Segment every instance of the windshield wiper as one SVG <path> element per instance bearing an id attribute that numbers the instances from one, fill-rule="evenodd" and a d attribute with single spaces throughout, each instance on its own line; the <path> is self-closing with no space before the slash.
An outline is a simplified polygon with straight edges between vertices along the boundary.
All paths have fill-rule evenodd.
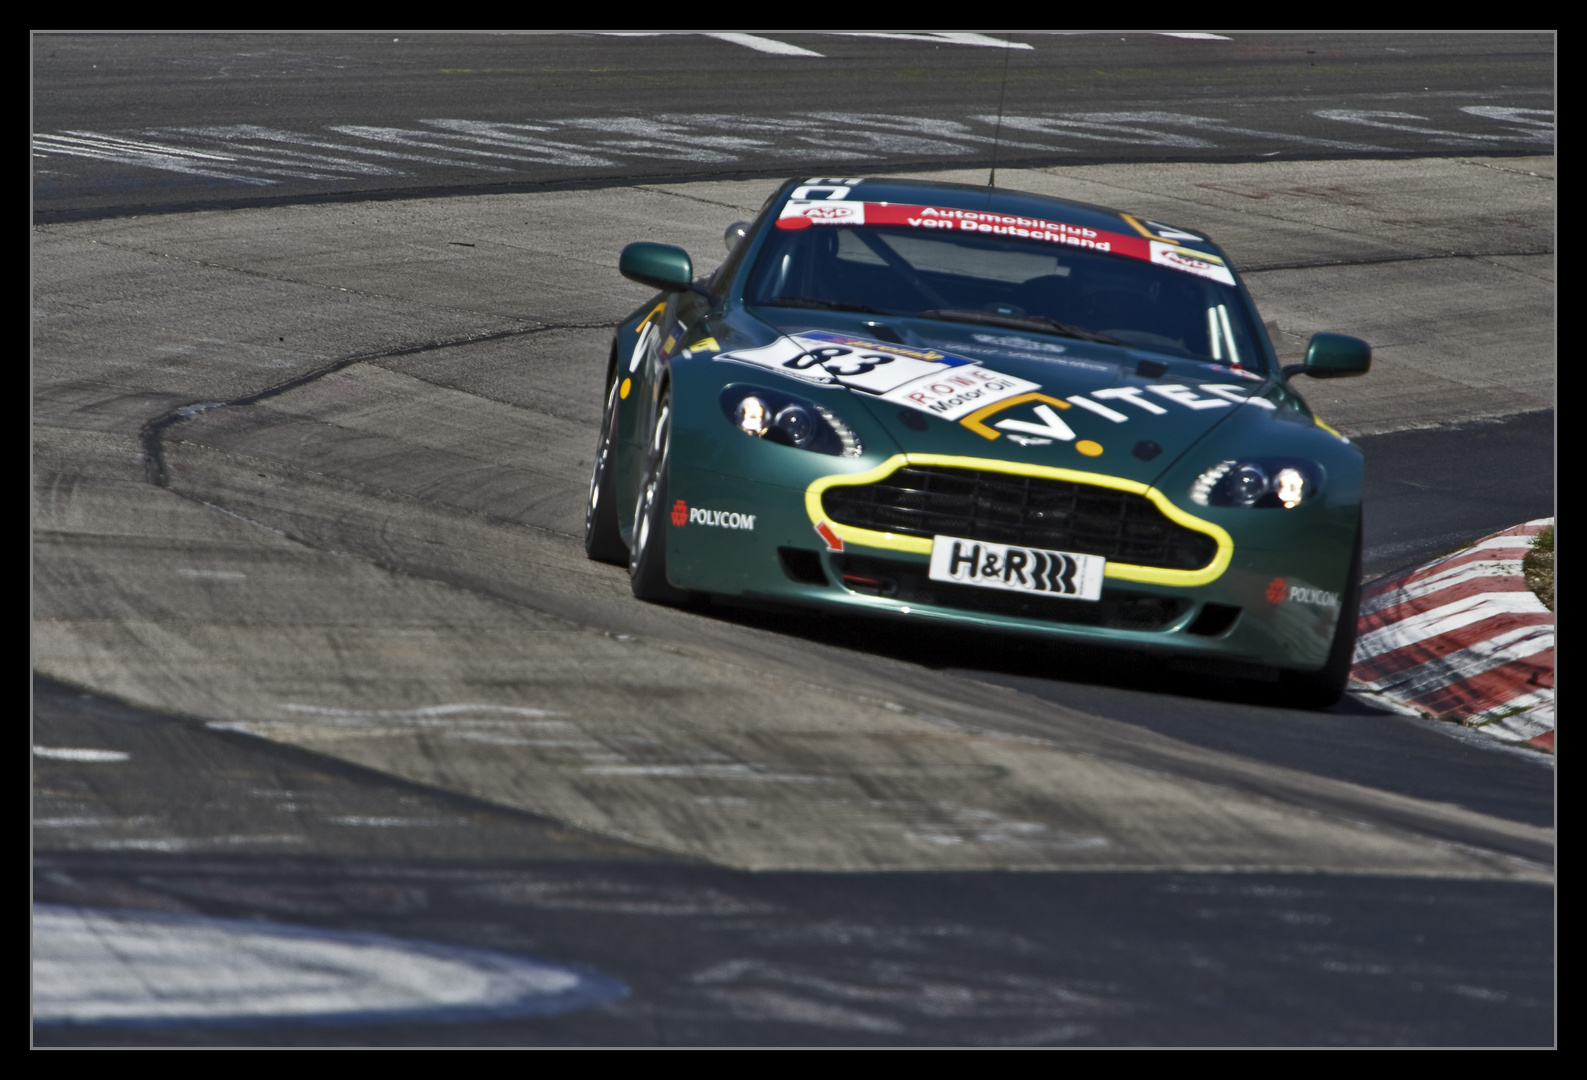
<path id="1" fill-rule="evenodd" d="M 760 302 L 772 306 L 778 306 L 822 309 L 874 314 L 894 314 L 865 305 L 814 297 L 779 297 Z"/>
<path id="2" fill-rule="evenodd" d="M 1045 316 L 1004 314 L 970 309 L 932 309 L 916 313 L 918 318 L 965 322 L 977 324 L 1029 330 L 1111 345 L 1124 345 L 1123 341 L 1111 335 L 1063 323 Z"/>

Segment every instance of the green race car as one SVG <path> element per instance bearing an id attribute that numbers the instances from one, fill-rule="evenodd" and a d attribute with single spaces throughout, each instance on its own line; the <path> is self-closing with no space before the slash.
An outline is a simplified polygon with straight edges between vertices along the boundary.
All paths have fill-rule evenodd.
<path id="1" fill-rule="evenodd" d="M 1361 562 L 1361 452 L 1313 414 L 1286 380 L 1365 374 L 1371 349 L 1356 337 L 1316 334 L 1304 364 L 1281 369 L 1249 295 L 1222 251 L 1203 236 L 1125 213 L 1012 191 L 904 180 L 819 178 L 784 183 L 753 222 L 728 229 L 729 256 L 711 277 L 695 282 L 687 253 L 659 243 L 631 243 L 621 256 L 622 274 L 663 291 L 618 327 L 609 360 L 603 421 L 585 521 L 589 556 L 628 565 L 635 596 L 663 602 L 703 594 L 926 620 L 1160 653 L 1205 670 L 1275 679 L 1295 704 L 1326 706 L 1342 693 L 1353 651 Z"/>

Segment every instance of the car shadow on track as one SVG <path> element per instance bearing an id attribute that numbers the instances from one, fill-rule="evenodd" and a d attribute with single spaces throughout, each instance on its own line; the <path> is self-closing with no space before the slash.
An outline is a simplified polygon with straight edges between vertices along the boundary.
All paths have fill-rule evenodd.
<path id="1" fill-rule="evenodd" d="M 1004 632 L 882 617 L 866 618 L 793 609 L 768 610 L 715 598 L 692 608 L 699 615 L 780 634 L 794 636 L 839 649 L 872 654 L 938 671 L 951 670 L 990 676 L 1006 676 L 1268 708 L 1285 708 L 1272 682 L 1197 670 L 1193 659 L 1171 661 L 1145 651 L 1058 642 Z M 1325 711 L 1333 714 L 1387 716 L 1390 712 L 1347 696 Z"/>
<path id="2" fill-rule="evenodd" d="M 1422 799 L 1454 804 L 1505 819 L 1552 827 L 1555 815 L 1552 770 L 1528 757 L 1447 737 L 1432 725 L 1413 721 L 1347 694 L 1327 710 L 1302 710 L 1279 705 L 1272 684 L 1207 674 L 1168 665 L 1162 657 L 1136 652 L 1063 644 L 1006 634 L 918 624 L 913 620 L 841 617 L 791 609 L 771 611 L 717 601 L 694 608 L 703 617 L 909 664 L 1015 690 L 1062 707 L 1143 729 L 1209 750 Z"/>

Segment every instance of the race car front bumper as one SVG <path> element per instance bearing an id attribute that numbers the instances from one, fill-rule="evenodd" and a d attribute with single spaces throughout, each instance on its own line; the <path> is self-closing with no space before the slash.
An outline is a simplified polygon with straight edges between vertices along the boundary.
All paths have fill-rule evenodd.
<path id="1" fill-rule="evenodd" d="M 675 461 L 670 484 L 671 513 L 668 534 L 668 578 L 675 586 L 757 605 L 790 604 L 969 627 L 1078 643 L 1115 646 L 1206 661 L 1301 671 L 1318 671 L 1326 660 L 1337 623 L 1351 553 L 1321 545 L 1273 544 L 1270 530 L 1259 537 L 1263 544 L 1242 544 L 1238 532 L 1198 518 L 1154 491 L 1149 495 L 1174 518 L 1213 537 L 1216 555 L 1199 570 L 1166 570 L 1110 560 L 1098 600 L 995 590 L 933 580 L 929 573 L 931 539 L 841 525 L 826 516 L 822 495 L 835 486 L 862 484 L 884 468 L 815 479 L 802 489 L 680 466 Z M 1306 522 L 1296 515 L 1289 523 L 1304 530 Z"/>

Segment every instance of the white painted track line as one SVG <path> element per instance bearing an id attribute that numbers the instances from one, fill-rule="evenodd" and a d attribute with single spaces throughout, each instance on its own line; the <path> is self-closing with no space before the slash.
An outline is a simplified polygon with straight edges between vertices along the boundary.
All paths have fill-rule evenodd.
<path id="1" fill-rule="evenodd" d="M 989 34 L 966 32 L 879 32 L 801 31 L 798 35 L 893 40 L 936 45 L 952 45 L 1019 50 L 1035 50 L 1035 45 Z M 819 58 L 826 58 L 825 54 L 759 34 L 719 32 L 705 32 L 698 35 L 773 55 Z M 1156 36 L 1197 41 L 1231 41 L 1230 37 L 1206 32 L 1146 32 Z M 694 32 L 652 32 L 602 32 L 600 36 L 636 37 L 685 36 Z M 1112 31 L 1039 31 L 1028 33 L 1046 36 L 1095 36 L 1116 33 Z"/>
<path id="2" fill-rule="evenodd" d="M 33 1008 L 36 1022 L 151 1024 L 291 1020 L 313 1024 L 549 1014 L 620 999 L 628 990 L 614 979 L 508 954 L 397 939 L 383 935 L 313 929 L 239 920 L 39 905 L 33 911 Z"/>
<path id="3" fill-rule="evenodd" d="M 1020 50 L 1033 50 L 1034 46 L 1027 43 L 1015 42 L 985 34 L 954 32 L 921 32 L 913 33 L 891 32 L 842 32 L 832 36 L 901 40 L 935 44 L 947 44 Z"/>
<path id="4" fill-rule="evenodd" d="M 795 112 L 764 116 L 712 113 L 568 117 L 519 123 L 452 117 L 416 117 L 411 126 L 330 124 L 316 131 L 286 131 L 255 124 L 208 125 L 117 133 L 74 130 L 34 135 L 31 149 L 35 158 L 73 157 L 254 185 L 272 186 L 292 180 L 344 185 L 357 178 L 417 176 L 428 165 L 510 175 L 552 168 L 572 171 L 620 169 L 633 161 L 730 165 L 758 158 L 798 160 L 817 146 L 826 156 L 873 159 L 893 156 L 946 158 L 980 153 L 1000 130 L 1002 146 L 1044 154 L 1096 152 L 1099 146 L 1207 151 L 1226 150 L 1239 141 L 1254 140 L 1276 147 L 1299 144 L 1313 151 L 1380 152 L 1377 144 L 1237 126 L 1221 118 L 1155 109 L 1030 115 L 981 113 L 924 118 L 847 111 Z M 1540 129 L 1486 116 L 1475 119 L 1508 124 L 1511 133 L 1531 140 Z M 1442 149 L 1447 139 L 1428 138 L 1428 149 Z"/>
<path id="5" fill-rule="evenodd" d="M 746 33 L 708 33 L 703 36 L 752 49 L 756 51 L 775 55 L 823 58 L 824 54 L 783 42 Z"/>
<path id="6" fill-rule="evenodd" d="M 112 750 L 84 748 L 50 747 L 34 745 L 32 749 L 35 757 L 84 763 L 117 763 L 129 760 L 131 756 L 125 752 Z"/>

